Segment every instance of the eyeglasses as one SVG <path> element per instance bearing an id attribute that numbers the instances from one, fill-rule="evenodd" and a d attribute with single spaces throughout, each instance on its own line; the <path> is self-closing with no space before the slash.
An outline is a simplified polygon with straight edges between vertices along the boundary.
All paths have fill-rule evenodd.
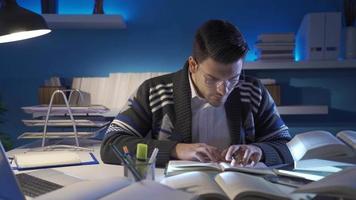
<path id="1" fill-rule="evenodd" d="M 227 80 L 219 80 L 210 76 L 207 74 L 202 70 L 198 66 L 198 70 L 200 69 L 201 72 L 204 79 L 204 83 L 205 83 L 207 87 L 212 88 L 220 87 L 223 83 L 228 90 L 232 90 L 239 82 L 239 80 L 240 74 L 231 79 Z"/>

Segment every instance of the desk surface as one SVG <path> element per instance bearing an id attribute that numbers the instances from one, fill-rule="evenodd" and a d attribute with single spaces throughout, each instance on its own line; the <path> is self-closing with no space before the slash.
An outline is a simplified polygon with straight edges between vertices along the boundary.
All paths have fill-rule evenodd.
<path id="1" fill-rule="evenodd" d="M 99 164 L 95 165 L 87 165 L 73 166 L 52 168 L 50 169 L 56 170 L 65 174 L 71 176 L 84 180 L 96 180 L 117 177 L 124 177 L 124 171 L 123 166 L 117 165 L 104 164 L 101 160 L 100 155 L 100 145 L 101 141 L 95 140 L 81 140 L 80 144 L 81 146 L 93 149 L 93 153 L 99 162 Z M 27 145 L 21 146 L 6 153 L 10 156 L 19 153 L 26 152 L 35 148 L 40 148 L 41 144 L 41 141 L 37 141 Z M 157 168 L 155 174 L 155 178 L 158 182 L 164 179 L 164 169 L 161 168 Z M 287 193 L 291 193 L 295 189 L 293 188 L 281 185 L 275 184 L 283 191 Z M 291 194 L 291 199 L 308 199 L 305 194 Z M 69 140 L 70 144 L 74 144 L 72 140 Z M 44 169 L 39 169 L 30 171 L 39 171 Z M 14 170 L 15 173 L 20 173 L 18 170 Z M 20 172 L 30 172 L 29 170 Z"/>
<path id="2" fill-rule="evenodd" d="M 122 165 L 116 165 L 104 164 L 101 159 L 100 154 L 100 145 L 101 141 L 95 140 L 81 140 L 80 145 L 92 149 L 94 155 L 99 162 L 99 164 L 95 165 L 85 165 L 61 167 L 50 168 L 59 171 L 71 176 L 85 180 L 93 180 L 109 178 L 116 177 L 124 177 L 124 170 Z M 36 142 L 26 145 L 17 148 L 7 152 L 8 156 L 12 156 L 18 153 L 26 152 L 35 148 L 40 148 L 41 144 L 40 141 L 36 141 Z M 156 168 L 156 180 L 161 181 L 164 177 L 164 169 L 160 168 Z M 32 170 L 20 171 L 22 172 L 38 171 L 43 169 L 36 170 Z M 19 171 L 14 170 L 15 173 L 19 173 Z M 70 142 L 73 143 L 73 141 Z"/>

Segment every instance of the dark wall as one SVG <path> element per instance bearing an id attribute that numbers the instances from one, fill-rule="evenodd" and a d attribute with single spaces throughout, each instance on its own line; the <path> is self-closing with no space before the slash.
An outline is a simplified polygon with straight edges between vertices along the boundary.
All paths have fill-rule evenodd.
<path id="1" fill-rule="evenodd" d="M 111 72 L 174 71 L 180 68 L 190 54 L 192 39 L 196 28 L 205 21 L 213 18 L 226 19 L 237 25 L 245 35 L 250 47 L 255 43 L 258 34 L 265 32 L 296 32 L 304 15 L 310 12 L 333 11 L 341 11 L 341 1 L 333 0 L 299 0 L 289 1 L 281 0 L 269 1 L 257 0 L 241 1 L 233 0 L 177 1 L 157 0 L 153 1 L 143 0 L 139 1 L 105 0 L 105 11 L 109 14 L 121 14 L 125 17 L 127 24 L 127 29 L 117 30 L 56 30 L 45 36 L 28 40 L 0 45 L 0 94 L 5 105 L 8 110 L 5 115 L 5 123 L 1 125 L 2 132 L 10 133 L 14 139 L 27 128 L 21 123 L 21 119 L 31 117 L 22 112 L 20 106 L 37 105 L 37 89 L 51 76 L 71 77 L 76 76 L 106 76 Z M 283 92 L 282 101 L 286 104 L 307 104 L 311 102 L 317 104 L 325 103 L 331 107 L 332 113 L 327 116 L 318 116 L 286 117 L 287 125 L 291 126 L 292 133 L 309 129 L 320 128 L 333 131 L 346 128 L 356 128 L 353 115 L 356 110 L 356 98 L 354 92 L 356 70 L 284 70 L 282 71 L 252 71 L 246 72 L 253 75 L 276 78 L 282 84 Z M 64 14 L 70 13 L 83 14 L 90 14 L 92 10 L 92 1 L 82 0 L 59 0 L 59 13 Z M 21 5 L 37 12 L 40 11 L 40 1 L 17 0 Z M 253 48 L 246 59 L 250 61 L 255 59 Z"/>

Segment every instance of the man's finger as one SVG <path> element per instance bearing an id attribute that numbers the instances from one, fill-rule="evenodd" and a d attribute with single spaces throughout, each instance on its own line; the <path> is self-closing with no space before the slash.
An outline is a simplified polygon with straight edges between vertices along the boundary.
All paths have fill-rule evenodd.
<path id="1" fill-rule="evenodd" d="M 261 156 L 259 152 L 255 152 L 251 154 L 250 158 L 250 162 L 249 164 L 253 166 L 254 166 L 260 161 L 262 154 Z"/>
<path id="2" fill-rule="evenodd" d="M 198 161 L 203 162 L 208 162 L 209 160 L 209 159 L 204 153 L 200 152 L 196 152 L 195 155 L 195 157 Z"/>
<path id="3" fill-rule="evenodd" d="M 246 151 L 247 149 L 247 147 L 245 146 L 241 146 L 233 153 L 232 157 L 239 165 L 243 163 L 243 159 Z"/>
<path id="4" fill-rule="evenodd" d="M 250 149 L 248 147 L 245 151 L 244 156 L 243 156 L 241 164 L 244 166 L 246 166 L 250 160 L 251 154 L 254 152 Z"/>
<path id="5" fill-rule="evenodd" d="M 227 161 L 231 161 L 233 156 L 234 152 L 238 150 L 240 146 L 238 145 L 232 145 L 234 146 L 230 146 L 227 150 L 226 154 L 225 155 L 225 160 Z"/>
<path id="6" fill-rule="evenodd" d="M 225 149 L 221 152 L 221 157 L 225 159 L 225 161 L 227 161 L 226 158 L 226 156 L 225 156 L 228 150 L 228 149 L 229 148 Z"/>
<path id="7" fill-rule="evenodd" d="M 212 160 L 215 162 L 222 161 L 223 159 L 222 155 L 221 157 L 221 152 L 218 148 L 209 146 L 207 149 L 211 154 L 214 158 L 216 160 Z"/>
<path id="8" fill-rule="evenodd" d="M 211 161 L 216 162 L 213 160 L 215 160 L 214 156 L 212 154 L 208 149 L 208 147 L 203 147 L 199 148 L 197 152 L 203 155 L 209 160 L 207 161 Z"/>

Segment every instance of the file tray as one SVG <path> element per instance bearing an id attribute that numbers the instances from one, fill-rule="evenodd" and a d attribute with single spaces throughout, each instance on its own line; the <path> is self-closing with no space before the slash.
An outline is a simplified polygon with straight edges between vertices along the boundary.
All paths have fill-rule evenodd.
<path id="1" fill-rule="evenodd" d="M 109 110 L 108 108 L 102 105 L 91 105 L 89 106 L 71 106 L 70 109 L 73 114 L 80 114 L 99 113 L 97 114 L 108 112 Z M 25 113 L 32 114 L 41 114 L 45 115 L 48 111 L 49 106 L 44 104 L 42 105 L 30 106 L 22 107 Z M 51 115 L 60 115 L 69 114 L 68 108 L 64 105 L 52 105 L 51 110 Z"/>
<path id="2" fill-rule="evenodd" d="M 47 132 L 46 134 L 46 138 L 49 139 L 54 139 L 71 138 L 75 138 L 75 136 L 74 132 Z M 18 137 L 18 139 L 42 139 L 43 137 L 43 132 L 25 132 Z M 95 132 L 77 132 L 78 136 L 78 138 L 91 138 L 95 137 L 100 133 L 97 131 Z"/>
<path id="3" fill-rule="evenodd" d="M 83 119 L 78 119 L 80 120 L 74 120 L 76 125 L 76 126 L 85 127 L 94 127 L 99 128 L 105 126 L 106 126 L 111 122 L 109 121 L 95 121 Z M 63 119 L 55 119 L 53 120 L 48 120 L 47 126 L 64 127 L 70 127 L 74 125 L 70 119 L 67 120 Z M 27 126 L 39 126 L 43 127 L 45 124 L 45 120 L 22 120 L 23 123 Z"/>

